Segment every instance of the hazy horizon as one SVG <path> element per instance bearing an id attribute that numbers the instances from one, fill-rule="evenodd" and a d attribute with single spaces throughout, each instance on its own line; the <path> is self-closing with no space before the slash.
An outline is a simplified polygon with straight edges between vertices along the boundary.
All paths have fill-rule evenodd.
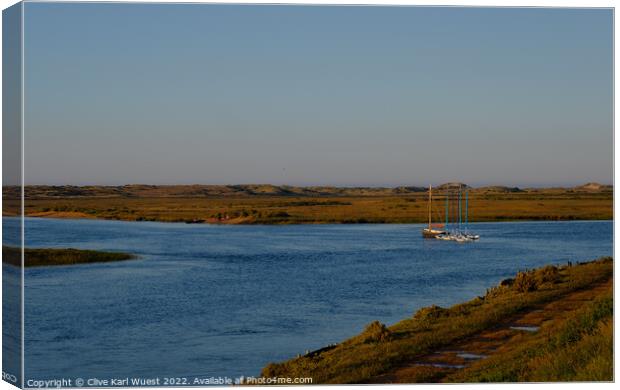
<path id="1" fill-rule="evenodd" d="M 224 186 L 266 186 L 289 187 L 326 187 L 349 188 L 387 188 L 410 187 L 422 187 L 427 188 L 429 184 L 410 184 L 383 185 L 379 184 L 375 185 L 349 185 L 327 184 L 307 184 L 303 185 L 285 184 L 263 183 L 204 183 L 196 182 L 159 184 L 149 183 L 137 183 L 103 184 L 71 184 L 67 183 L 61 184 L 37 184 L 39 183 L 26 184 L 26 186 L 80 186 L 84 187 L 89 186 L 114 187 L 123 186 Z M 608 185 L 613 186 L 613 183 L 597 182 L 587 182 L 563 185 L 515 185 L 503 183 L 483 184 L 468 183 L 456 181 L 448 182 L 435 182 L 429 183 L 434 188 L 445 184 L 460 183 L 474 188 L 489 187 L 503 187 L 512 188 L 516 187 L 521 189 L 532 188 L 571 188 L 593 183 L 605 186 Z M 8 187 L 13 185 L 4 185 Z"/>
<path id="2" fill-rule="evenodd" d="M 25 3 L 25 184 L 121 185 L 126 183 L 165 184 L 219 184 L 260 183 L 301 186 L 318 185 L 395 187 L 459 181 L 475 186 L 502 185 L 525 187 L 574 186 L 590 182 L 613 183 L 612 30 L 613 13 L 610 9 L 378 7 L 169 4 L 99 4 Z"/>

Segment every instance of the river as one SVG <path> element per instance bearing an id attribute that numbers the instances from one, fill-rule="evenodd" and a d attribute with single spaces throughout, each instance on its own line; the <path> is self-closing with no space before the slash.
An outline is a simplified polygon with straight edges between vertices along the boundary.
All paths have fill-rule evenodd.
<path id="1" fill-rule="evenodd" d="M 471 223 L 471 229 L 482 236 L 478 242 L 461 244 L 420 238 L 422 225 L 371 224 L 351 225 L 227 226 L 142 222 L 26 218 L 26 247 L 63 247 L 132 252 L 140 259 L 114 263 L 28 268 L 25 272 L 25 379 L 133 377 L 196 377 L 258 375 L 262 367 L 270 361 L 278 361 L 351 337 L 375 319 L 390 324 L 412 315 L 419 308 L 433 304 L 448 306 L 484 294 L 486 289 L 518 271 L 543 265 L 580 261 L 613 255 L 612 221 Z M 17 218 L 2 218 L 5 232 L 17 227 Z M 18 274 L 19 269 L 4 264 L 5 277 Z M 13 244 L 11 234 L 5 234 L 5 244 Z"/>

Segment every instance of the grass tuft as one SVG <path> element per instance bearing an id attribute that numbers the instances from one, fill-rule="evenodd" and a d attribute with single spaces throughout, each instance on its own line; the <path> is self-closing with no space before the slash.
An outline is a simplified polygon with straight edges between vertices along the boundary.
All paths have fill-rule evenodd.
<path id="1" fill-rule="evenodd" d="M 374 321 L 366 326 L 366 327 L 362 334 L 364 344 L 365 343 L 377 343 L 389 341 L 391 339 L 392 335 L 391 331 L 383 324 L 378 321 Z"/>

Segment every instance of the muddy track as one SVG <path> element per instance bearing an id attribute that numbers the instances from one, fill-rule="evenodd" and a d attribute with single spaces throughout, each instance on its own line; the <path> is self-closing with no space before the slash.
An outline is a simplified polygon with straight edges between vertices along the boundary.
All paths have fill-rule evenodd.
<path id="1" fill-rule="evenodd" d="M 592 301 L 596 297 L 601 295 L 613 285 L 611 276 L 608 280 L 597 283 L 586 289 L 581 289 L 568 293 L 549 302 L 541 303 L 508 318 L 491 328 L 479 332 L 456 342 L 449 347 L 439 349 L 429 354 L 421 355 L 403 364 L 387 373 L 372 378 L 366 383 L 412 383 L 421 371 L 432 372 L 435 379 L 433 382 L 440 382 L 448 375 L 467 367 L 476 362 L 501 352 L 501 348 L 512 341 L 516 341 L 523 333 L 538 332 L 541 326 L 548 321 L 556 321 L 564 319 L 568 314 L 580 308 L 585 304 Z"/>

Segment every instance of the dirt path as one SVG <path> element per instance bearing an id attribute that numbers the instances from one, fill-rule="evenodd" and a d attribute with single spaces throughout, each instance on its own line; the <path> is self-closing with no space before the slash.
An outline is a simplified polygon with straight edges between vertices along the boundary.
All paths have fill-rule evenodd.
<path id="1" fill-rule="evenodd" d="M 612 286 L 612 277 L 608 280 L 594 285 L 590 288 L 571 292 L 551 302 L 544 303 L 509 318 L 492 328 L 484 330 L 457 342 L 448 348 L 439 349 L 430 354 L 422 355 L 385 374 L 372 378 L 369 383 L 411 383 L 421 376 L 428 378 L 429 374 L 434 378 L 433 382 L 440 382 L 442 378 L 475 362 L 500 352 L 502 347 L 521 336 L 526 332 L 537 332 L 545 322 L 561 320 L 571 313 L 602 294 Z"/>

